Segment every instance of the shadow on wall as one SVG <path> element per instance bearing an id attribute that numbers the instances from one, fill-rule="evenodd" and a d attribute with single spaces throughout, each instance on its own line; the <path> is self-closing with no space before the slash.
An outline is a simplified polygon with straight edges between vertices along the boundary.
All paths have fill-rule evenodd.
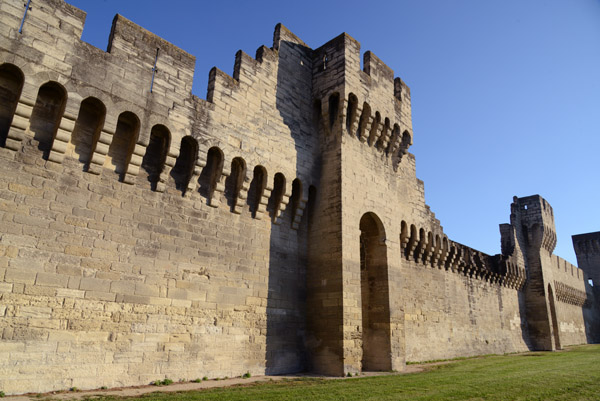
<path id="1" fill-rule="evenodd" d="M 296 176 L 300 178 L 292 182 L 280 173 L 272 172 L 267 181 L 272 190 L 267 207 L 268 215 L 272 222 L 270 242 L 267 312 L 266 359 L 266 374 L 278 374 L 299 372 L 307 369 L 305 342 L 306 332 L 306 277 L 308 246 L 308 223 L 311 205 L 315 202 L 309 198 L 299 225 L 298 229 L 292 229 L 295 214 L 301 199 L 310 192 L 314 198 L 314 188 L 307 192 L 308 187 L 316 181 L 319 175 L 312 172 L 309 177 L 301 175 L 308 169 L 306 165 L 301 166 L 301 162 L 312 159 L 306 156 L 318 149 L 318 133 L 313 129 L 312 108 L 312 75 L 310 57 L 312 51 L 304 45 L 282 40 L 279 43 L 279 63 L 277 75 L 276 107 L 287 129 L 279 133 L 279 140 L 293 142 L 295 150 L 296 166 Z M 283 195 L 291 190 L 288 205 L 281 205 Z M 277 209 L 282 213 L 277 216 Z M 314 182 L 306 182 L 309 178 Z"/>
<path id="2" fill-rule="evenodd" d="M 533 345 L 530 339 L 529 334 L 529 328 L 527 322 L 526 299 L 525 292 L 524 288 L 517 291 L 520 318 L 521 330 L 521 335 L 525 344 L 530 351 L 533 351 L 535 347 Z"/>
<path id="3" fill-rule="evenodd" d="M 588 343 L 600 343 L 600 288 L 599 284 L 594 282 L 593 285 L 586 285 L 586 301 L 583 310 L 583 316 L 585 325 L 586 337 Z"/>

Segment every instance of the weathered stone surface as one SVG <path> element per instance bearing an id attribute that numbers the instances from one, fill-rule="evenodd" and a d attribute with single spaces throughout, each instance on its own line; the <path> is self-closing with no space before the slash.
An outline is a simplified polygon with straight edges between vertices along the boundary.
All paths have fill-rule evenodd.
<path id="1" fill-rule="evenodd" d="M 509 224 L 501 224 L 502 254 L 491 256 L 449 240 L 424 200 L 424 183 L 416 178 L 415 157 L 407 151 L 413 140 L 409 87 L 369 51 L 360 70 L 360 44 L 346 33 L 313 50 L 280 24 L 275 29 L 273 48 L 259 47 L 255 59 L 242 52 L 236 54 L 233 78 L 217 69 L 211 70 L 206 101 L 191 95 L 194 57 L 120 16 L 115 17 L 108 53 L 80 41 L 85 13 L 59 0 L 40 0 L 18 35 L 23 2 L 11 0 L 0 2 L 0 355 L 0 389 L 8 394 L 65 389 L 145 384 L 160 377 L 188 379 L 309 370 L 335 375 L 364 370 L 402 370 L 405 362 L 532 349 L 557 349 L 564 345 L 598 341 L 598 286 L 591 288 L 587 279 L 600 283 L 597 238 L 585 238 L 575 244 L 583 271 L 552 254 L 556 240 L 552 207 L 540 196 L 513 199 Z M 150 93 L 151 74 L 158 48 L 157 73 Z"/>

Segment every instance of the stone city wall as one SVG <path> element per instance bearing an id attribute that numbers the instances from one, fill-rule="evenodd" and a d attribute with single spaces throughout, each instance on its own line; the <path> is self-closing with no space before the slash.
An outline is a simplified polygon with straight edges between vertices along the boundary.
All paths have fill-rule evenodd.
<path id="1" fill-rule="evenodd" d="M 231 76 L 215 68 L 210 73 L 206 101 L 191 94 L 195 58 L 119 15 L 114 19 L 107 52 L 80 41 L 86 13 L 58 0 L 34 1 L 21 34 L 22 2 L 11 0 L 0 3 L 0 234 L 0 389 L 7 394 L 65 389 L 138 385 L 162 378 L 183 379 L 312 371 L 335 375 L 368 370 L 402 370 L 406 362 L 503 352 L 549 347 L 553 332 L 559 332 L 562 345 L 589 342 L 594 300 L 578 269 L 552 254 L 556 238 L 551 207 L 540 197 L 516 198 L 511 208 L 511 223 L 502 225 L 502 254 L 491 256 L 450 240 L 425 201 L 424 183 L 416 178 L 415 157 L 407 151 L 413 141 L 409 87 L 371 52 L 365 52 L 361 70 L 359 43 L 345 33 L 313 51 L 281 24 L 275 28 L 272 48 L 259 47 L 254 58 L 238 51 Z M 548 310 L 555 311 L 556 330 L 552 331 Z M 554 306 L 544 292 L 551 286 Z"/>

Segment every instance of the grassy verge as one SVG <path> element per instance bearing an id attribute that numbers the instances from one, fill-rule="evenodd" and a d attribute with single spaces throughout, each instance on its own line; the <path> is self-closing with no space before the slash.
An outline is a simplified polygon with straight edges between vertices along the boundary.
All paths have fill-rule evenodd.
<path id="1" fill-rule="evenodd" d="M 172 401 L 179 400 L 545 400 L 600 400 L 600 345 L 578 347 L 562 352 L 533 353 L 501 356 L 488 356 L 432 366 L 424 373 L 357 378 L 338 380 L 314 379 L 302 379 L 189 392 L 171 393 L 153 393 L 135 399 Z M 113 397 L 101 398 L 94 397 L 94 400 L 118 400 Z"/>

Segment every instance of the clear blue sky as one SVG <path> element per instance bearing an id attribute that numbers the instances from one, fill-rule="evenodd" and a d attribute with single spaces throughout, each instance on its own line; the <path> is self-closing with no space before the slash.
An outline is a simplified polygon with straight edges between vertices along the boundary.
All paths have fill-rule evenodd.
<path id="1" fill-rule="evenodd" d="M 88 13 L 83 39 L 99 48 L 106 49 L 112 19 L 117 12 L 197 57 L 193 94 L 205 98 L 209 70 L 214 66 L 232 74 L 235 51 L 241 49 L 252 56 L 260 45 L 271 46 L 274 26 L 280 21 L 310 46 L 316 48 L 342 32 L 347 32 L 362 44 L 362 51 L 371 50 L 392 68 L 411 88 L 413 113 L 414 145 L 410 149 L 416 156 L 418 177 L 425 181 L 425 197 L 450 238 L 490 254 L 500 253 L 499 223 L 509 222 L 511 197 L 541 194 L 554 208 L 558 240 L 555 253 L 576 264 L 570 235 L 600 230 L 600 0 L 514 0 L 492 1 L 471 0 L 323 1 L 241 1 L 69 0 Z"/>

